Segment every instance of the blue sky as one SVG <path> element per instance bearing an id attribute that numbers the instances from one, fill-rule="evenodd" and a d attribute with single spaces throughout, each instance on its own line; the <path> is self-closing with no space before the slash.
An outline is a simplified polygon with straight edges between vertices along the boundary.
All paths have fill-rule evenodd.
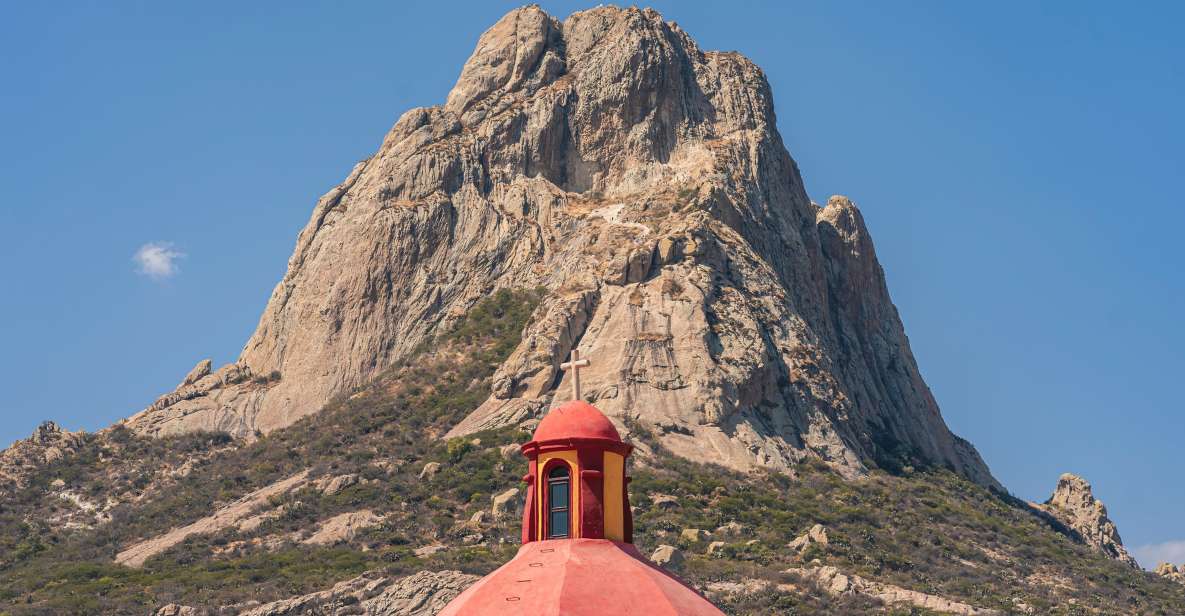
<path id="1" fill-rule="evenodd" d="M 1065 470 L 1087 477 L 1146 566 L 1163 555 L 1185 562 L 1185 424 L 1180 389 L 1185 371 L 1185 259 L 1181 251 L 1185 204 L 1179 184 L 1185 164 L 1185 46 L 1178 32 L 1185 10 L 1181 3 L 928 3 L 654 3 L 654 7 L 689 31 L 704 48 L 739 50 L 764 68 L 774 89 L 780 129 L 817 202 L 836 192 L 853 197 L 865 215 L 921 368 L 953 429 L 976 444 L 998 477 L 1019 497 L 1043 501 Z M 377 147 L 384 133 L 407 107 L 441 103 L 481 32 L 513 3 L 145 3 L 11 4 L 0 27 L 0 185 L 3 189 L 0 277 L 0 443 L 12 442 L 51 417 L 71 429 L 98 429 L 139 409 L 173 387 L 200 358 L 231 362 L 253 329 L 316 199 Z M 543 8 L 561 17 L 586 5 L 546 1 Z"/>

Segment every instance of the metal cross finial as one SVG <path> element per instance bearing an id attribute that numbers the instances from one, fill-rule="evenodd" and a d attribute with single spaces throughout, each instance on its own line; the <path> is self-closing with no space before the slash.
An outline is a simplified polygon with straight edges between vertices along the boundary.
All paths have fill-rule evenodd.
<path id="1" fill-rule="evenodd" d="M 571 360 L 561 364 L 560 368 L 565 371 L 571 370 L 572 374 L 572 378 L 573 400 L 581 400 L 579 369 L 590 365 L 590 360 L 586 359 L 581 359 L 579 350 L 573 349 L 571 353 Z"/>

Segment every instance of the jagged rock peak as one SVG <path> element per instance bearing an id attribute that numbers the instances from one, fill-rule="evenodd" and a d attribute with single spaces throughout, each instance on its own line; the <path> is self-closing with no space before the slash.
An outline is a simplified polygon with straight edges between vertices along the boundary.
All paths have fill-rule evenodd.
<path id="1" fill-rule="evenodd" d="M 495 91 L 510 92 L 526 88 L 534 89 L 557 78 L 566 69 L 559 22 L 544 12 L 536 5 L 530 5 L 510 12 L 482 35 L 474 52 L 464 66 L 455 86 L 450 92 L 443 109 L 460 117 L 483 99 Z"/>
<path id="2" fill-rule="evenodd" d="M 1064 473 L 1060 477 L 1052 495 L 1045 503 L 1039 506 L 1081 536 L 1083 541 L 1104 555 L 1138 568 L 1138 563 L 1125 549 L 1116 526 L 1109 518 L 1105 505 L 1094 496 L 1091 485 L 1080 476 L 1070 473 Z"/>
<path id="3" fill-rule="evenodd" d="M 949 467 L 984 485 L 999 486 L 972 446 L 950 433 L 915 363 L 859 209 L 840 196 L 814 206 L 777 131 L 771 89 L 760 69 L 738 53 L 702 51 L 686 33 L 651 9 L 602 7 L 573 14 L 561 21 L 530 5 L 510 12 L 482 35 L 443 106 L 412 109 L 401 116 L 374 154 L 319 200 L 257 327 L 237 362 L 211 374 L 199 367 L 182 386 L 127 422 L 146 435 L 205 429 L 247 435 L 288 425 L 400 360 L 499 288 L 547 289 L 516 350 L 495 374 L 490 397 L 449 435 L 536 419 L 567 386 L 558 366 L 574 347 L 594 361 L 582 375 L 590 399 L 615 420 L 633 419 L 653 430 L 672 452 L 744 470 L 760 467 L 788 470 L 807 457 L 819 458 L 851 477 L 899 453 Z"/>

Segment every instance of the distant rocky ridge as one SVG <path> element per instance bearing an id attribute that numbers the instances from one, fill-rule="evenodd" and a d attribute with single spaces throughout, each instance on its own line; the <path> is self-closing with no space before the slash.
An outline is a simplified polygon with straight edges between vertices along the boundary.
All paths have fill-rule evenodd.
<path id="1" fill-rule="evenodd" d="M 1137 561 L 1126 551 L 1115 524 L 1109 519 L 1106 508 L 1103 503 L 1094 497 L 1090 484 L 1083 478 L 1070 473 L 1062 474 L 1051 497 L 1045 503 L 1036 505 L 1041 510 L 1046 512 L 1081 536 L 1084 542 L 1108 557 L 1124 562 L 1139 569 Z"/>
<path id="2" fill-rule="evenodd" d="M 566 380 L 557 367 L 574 347 L 594 360 L 583 376 L 589 397 L 616 420 L 635 419 L 681 456 L 710 459 L 735 469 L 787 468 L 807 457 L 819 458 L 851 477 L 864 472 L 866 461 L 898 456 L 944 465 L 984 485 L 999 486 L 972 445 L 949 432 L 914 360 L 861 214 L 849 199 L 834 196 L 824 207 L 812 203 L 777 131 L 770 88 L 759 68 L 738 53 L 702 51 L 684 31 L 652 10 L 599 7 L 559 20 L 532 5 L 510 12 L 483 35 L 444 105 L 405 112 L 375 153 L 318 202 L 253 336 L 237 362 L 212 372 L 208 361 L 198 365 L 178 388 L 126 422 L 142 435 L 218 429 L 240 436 L 269 432 L 321 408 L 333 395 L 361 385 L 423 343 L 496 288 L 544 288 L 548 291 L 519 348 L 498 372 L 490 398 L 450 435 L 523 421 L 543 413 Z"/>

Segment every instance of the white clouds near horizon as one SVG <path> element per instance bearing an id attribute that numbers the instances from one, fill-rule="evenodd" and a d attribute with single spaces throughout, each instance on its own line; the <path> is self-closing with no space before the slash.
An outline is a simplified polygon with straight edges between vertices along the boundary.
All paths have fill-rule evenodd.
<path id="1" fill-rule="evenodd" d="M 164 281 L 180 272 L 176 262 L 187 255 L 175 249 L 171 242 L 150 242 L 141 246 L 136 252 L 133 258 L 137 265 L 137 272 L 156 281 Z"/>
<path id="2" fill-rule="evenodd" d="M 1185 562 L 1185 539 L 1153 544 L 1146 544 L 1132 548 L 1131 552 L 1144 568 L 1153 569 L 1160 563 L 1166 562 L 1179 565 Z"/>

